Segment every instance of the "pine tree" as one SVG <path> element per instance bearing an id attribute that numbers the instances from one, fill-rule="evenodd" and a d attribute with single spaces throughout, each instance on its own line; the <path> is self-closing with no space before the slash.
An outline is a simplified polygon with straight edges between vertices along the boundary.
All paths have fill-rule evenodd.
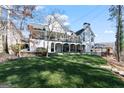
<path id="1" fill-rule="evenodd" d="M 116 40 L 115 44 L 116 48 L 117 58 L 118 62 L 120 62 L 120 57 L 123 47 L 123 23 L 122 14 L 122 10 L 123 6 L 119 5 L 115 6 L 111 6 L 109 10 L 110 14 L 110 20 L 116 20 L 117 29 L 116 36 Z"/>

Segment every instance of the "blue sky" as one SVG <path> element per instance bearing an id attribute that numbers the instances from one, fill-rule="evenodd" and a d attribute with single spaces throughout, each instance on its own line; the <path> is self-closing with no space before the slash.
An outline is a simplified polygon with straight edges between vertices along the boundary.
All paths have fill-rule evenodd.
<path id="1" fill-rule="evenodd" d="M 68 21 L 70 29 L 75 32 L 76 31 L 80 30 L 83 26 L 83 23 L 86 22 L 90 23 L 91 24 L 91 28 L 92 30 L 96 35 L 95 41 L 98 42 L 114 42 L 115 40 L 115 35 L 116 29 L 115 31 L 115 26 L 114 22 L 108 21 L 109 16 L 109 12 L 108 10 L 110 6 L 104 5 L 100 6 L 102 5 L 97 6 L 99 5 L 66 5 L 62 6 L 58 5 L 51 5 L 49 6 L 41 6 L 37 7 L 37 12 L 35 13 L 39 14 L 43 14 L 44 13 L 44 14 L 52 11 L 56 9 L 60 10 L 62 13 L 68 17 Z M 41 19 L 41 20 L 36 21 L 35 19 L 35 22 L 40 23 L 40 21 L 42 21 L 42 18 L 37 16 L 38 19 Z M 45 12 L 43 12 L 44 10 Z"/>

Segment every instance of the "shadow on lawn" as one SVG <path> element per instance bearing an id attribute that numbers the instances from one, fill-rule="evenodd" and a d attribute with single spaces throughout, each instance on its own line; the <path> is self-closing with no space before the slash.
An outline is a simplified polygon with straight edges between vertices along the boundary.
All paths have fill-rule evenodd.
<path id="1" fill-rule="evenodd" d="M 83 61 L 86 62 L 93 64 L 91 65 L 100 65 L 108 63 L 107 62 L 107 61 L 99 56 L 95 55 L 85 55 L 81 58 L 85 60 Z"/>
<path id="2" fill-rule="evenodd" d="M 5 64 L 0 64 L 0 82 L 2 82 L 9 85 L 9 86 L 16 87 L 79 87 L 77 88 L 82 87 L 124 87 L 124 82 L 123 82 L 112 74 L 111 72 L 103 69 L 93 67 L 85 64 L 73 62 L 73 60 L 73 59 L 78 60 L 79 60 L 79 56 L 71 56 L 71 55 L 66 58 L 62 56 L 56 56 L 48 58 L 43 57 L 41 58 L 25 58 L 13 61 L 13 63 L 9 62 Z M 88 57 L 83 60 L 87 61 L 85 60 L 89 61 Z M 72 59 L 72 61 L 69 60 L 69 58 Z"/>

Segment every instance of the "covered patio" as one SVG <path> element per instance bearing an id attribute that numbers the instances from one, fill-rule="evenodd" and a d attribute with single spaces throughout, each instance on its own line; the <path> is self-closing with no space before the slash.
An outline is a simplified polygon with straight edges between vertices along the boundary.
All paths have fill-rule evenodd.
<path id="1" fill-rule="evenodd" d="M 56 42 L 58 43 L 51 43 L 51 52 L 62 53 L 63 52 L 76 53 L 85 52 L 85 45 L 78 44 L 70 43 L 72 44 L 68 43 L 62 43 Z"/>

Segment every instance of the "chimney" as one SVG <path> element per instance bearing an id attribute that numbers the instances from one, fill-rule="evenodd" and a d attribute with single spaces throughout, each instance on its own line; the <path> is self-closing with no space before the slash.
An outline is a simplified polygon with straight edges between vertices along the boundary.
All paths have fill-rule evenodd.
<path id="1" fill-rule="evenodd" d="M 86 21 L 83 25 L 83 27 L 84 29 L 89 26 L 90 26 L 90 23 L 86 23 Z"/>

